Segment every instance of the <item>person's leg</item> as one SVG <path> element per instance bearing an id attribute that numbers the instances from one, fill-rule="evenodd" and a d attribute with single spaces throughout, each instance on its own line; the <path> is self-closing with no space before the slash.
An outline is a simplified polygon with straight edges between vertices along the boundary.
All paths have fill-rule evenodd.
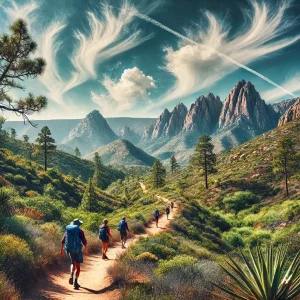
<path id="1" fill-rule="evenodd" d="M 69 284 L 73 285 L 71 284 L 73 284 L 74 271 L 75 273 L 76 267 L 76 261 L 74 255 L 74 253 L 68 253 L 69 257 L 71 261 L 70 272 Z"/>
<path id="2" fill-rule="evenodd" d="M 122 232 L 123 231 L 120 232 L 121 244 L 122 248 L 124 248 L 124 236 Z"/>
<path id="3" fill-rule="evenodd" d="M 81 251 L 77 253 L 76 260 L 76 271 L 75 275 L 74 288 L 77 289 L 80 287 L 79 282 L 78 284 L 78 280 L 80 273 L 81 267 L 81 263 L 83 263 L 83 256 L 82 251 Z"/>
<path id="4" fill-rule="evenodd" d="M 106 256 L 108 250 L 109 242 L 105 242 L 104 245 L 105 250 L 104 253 L 105 258 L 107 258 L 107 254 Z"/>

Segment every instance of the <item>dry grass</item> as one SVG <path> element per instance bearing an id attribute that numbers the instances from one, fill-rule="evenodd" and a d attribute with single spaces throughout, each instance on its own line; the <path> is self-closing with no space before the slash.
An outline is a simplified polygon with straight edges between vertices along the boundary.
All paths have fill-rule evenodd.
<path id="1" fill-rule="evenodd" d="M 3 300 L 21 300 L 21 296 L 19 292 L 9 280 L 5 277 L 3 273 L 0 273 L 0 299 Z"/>

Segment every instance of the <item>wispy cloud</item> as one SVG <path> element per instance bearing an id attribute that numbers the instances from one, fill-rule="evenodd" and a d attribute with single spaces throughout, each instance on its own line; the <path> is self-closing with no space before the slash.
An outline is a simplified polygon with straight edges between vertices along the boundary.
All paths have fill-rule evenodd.
<path id="1" fill-rule="evenodd" d="M 116 10 L 112 7 L 105 3 L 101 5 L 101 16 L 99 19 L 94 13 L 89 11 L 87 14 L 90 29 L 90 33 L 86 35 L 78 31 L 75 35 L 78 41 L 78 45 L 71 59 L 73 65 L 75 70 L 70 81 L 65 87 L 64 92 L 69 90 L 91 78 L 97 78 L 96 66 L 114 56 L 137 46 L 151 37 L 151 35 L 145 36 L 143 37 L 140 30 L 135 30 L 129 33 L 126 27 L 132 22 L 136 12 L 136 8 L 127 1 L 124 0 L 120 8 Z"/>
<path id="2" fill-rule="evenodd" d="M 214 15 L 209 12 L 204 12 L 209 26 L 203 30 L 203 26 L 197 25 L 192 29 L 186 30 L 187 36 L 200 44 L 196 45 L 189 44 L 182 40 L 180 41 L 176 50 L 171 47 L 165 48 L 165 64 L 164 69 L 172 74 L 176 79 L 174 86 L 163 96 L 159 104 L 167 102 L 190 95 L 214 84 L 226 75 L 236 70 L 238 66 L 233 64 L 228 60 L 223 58 L 210 48 L 222 53 L 240 63 L 246 65 L 267 55 L 291 45 L 300 39 L 300 35 L 294 36 L 285 35 L 295 24 L 298 20 L 289 18 L 285 14 L 290 1 L 282 1 L 281 5 L 277 7 L 275 5 L 269 6 L 265 3 L 260 4 L 255 1 L 251 1 L 251 10 L 243 10 L 245 15 L 245 24 L 233 37 L 229 37 L 229 26 L 227 21 L 223 19 L 219 20 Z"/>
<path id="3" fill-rule="evenodd" d="M 285 88 L 292 92 L 297 96 L 300 96 L 300 73 L 299 73 L 291 77 L 285 81 L 282 85 Z M 283 97 L 288 98 L 284 92 L 275 88 L 276 89 L 271 89 L 261 93 L 262 98 L 266 101 L 269 102 L 273 102 L 276 100 L 282 99 Z"/>
<path id="4" fill-rule="evenodd" d="M 37 2 L 33 1 L 26 3 L 22 5 L 18 5 L 15 1 L 11 1 L 11 6 L 3 6 L 3 9 L 7 16 L 10 22 L 13 22 L 18 19 L 25 19 L 29 27 L 31 27 L 31 25 L 35 20 L 35 18 L 33 18 L 32 14 L 39 6 Z"/>
<path id="5" fill-rule="evenodd" d="M 130 110 L 138 104 L 138 102 L 143 103 L 148 102 L 149 100 L 150 91 L 156 88 L 155 81 L 152 76 L 146 76 L 141 70 L 136 67 L 129 69 L 125 69 L 121 77 L 117 82 L 106 76 L 102 82 L 103 86 L 107 89 L 107 93 L 103 94 L 104 93 L 98 94 L 91 92 L 92 100 L 101 107 L 101 111 L 106 115 L 112 112 L 118 112 Z"/>

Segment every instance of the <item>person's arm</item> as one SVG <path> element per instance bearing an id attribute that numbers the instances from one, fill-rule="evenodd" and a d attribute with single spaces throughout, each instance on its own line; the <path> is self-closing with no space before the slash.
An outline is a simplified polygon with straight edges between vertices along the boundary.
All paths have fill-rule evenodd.
<path id="1" fill-rule="evenodd" d="M 125 227 L 128 232 L 130 232 L 128 225 L 127 221 L 126 223 L 125 221 Z"/>
<path id="2" fill-rule="evenodd" d="M 113 238 L 111 234 L 110 228 L 107 226 L 107 233 L 110 238 Z"/>
<path id="3" fill-rule="evenodd" d="M 63 256 L 64 254 L 64 247 L 65 243 L 66 233 L 64 233 L 61 243 L 61 248 L 60 255 Z"/>
<path id="4" fill-rule="evenodd" d="M 87 241 L 85 237 L 84 231 L 80 229 L 79 234 L 80 232 L 80 237 L 81 241 L 85 248 L 85 253 L 88 254 L 88 246 Z"/>

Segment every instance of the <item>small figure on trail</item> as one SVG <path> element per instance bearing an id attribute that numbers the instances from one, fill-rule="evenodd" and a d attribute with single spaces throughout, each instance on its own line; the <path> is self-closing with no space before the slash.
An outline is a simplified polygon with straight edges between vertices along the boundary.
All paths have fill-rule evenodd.
<path id="1" fill-rule="evenodd" d="M 159 213 L 159 211 L 156 207 L 154 214 L 156 225 L 156 227 L 158 227 Z"/>
<path id="2" fill-rule="evenodd" d="M 170 208 L 168 205 L 166 208 L 167 221 L 170 213 Z"/>
<path id="3" fill-rule="evenodd" d="M 85 253 L 88 254 L 88 247 L 86 239 L 83 231 L 79 228 L 83 222 L 78 219 L 74 219 L 70 224 L 66 226 L 66 230 L 63 236 L 61 243 L 61 255 L 64 255 L 64 251 L 67 253 L 71 261 L 71 268 L 70 273 L 69 284 L 74 285 L 74 289 L 79 289 L 80 285 L 79 286 L 78 280 L 80 273 L 80 264 L 83 263 L 83 255 L 82 250 L 83 244 L 85 247 Z M 74 272 L 75 274 L 75 282 L 74 279 Z"/>
<path id="4" fill-rule="evenodd" d="M 127 230 L 129 234 L 130 231 L 128 227 L 128 225 L 126 221 L 126 218 L 123 216 L 121 221 L 120 222 L 118 226 L 118 228 L 117 228 L 120 233 L 121 241 L 122 245 L 122 249 L 126 248 L 127 234 Z"/>
<path id="5" fill-rule="evenodd" d="M 174 202 L 172 201 L 170 205 L 171 209 L 172 211 L 174 207 Z"/>
<path id="6" fill-rule="evenodd" d="M 112 237 L 110 230 L 110 229 L 107 224 L 108 224 L 108 220 L 104 218 L 102 226 L 100 227 L 99 234 L 99 238 L 102 242 L 102 259 L 109 259 L 106 254 L 108 249 L 110 237 L 111 239 Z"/>

